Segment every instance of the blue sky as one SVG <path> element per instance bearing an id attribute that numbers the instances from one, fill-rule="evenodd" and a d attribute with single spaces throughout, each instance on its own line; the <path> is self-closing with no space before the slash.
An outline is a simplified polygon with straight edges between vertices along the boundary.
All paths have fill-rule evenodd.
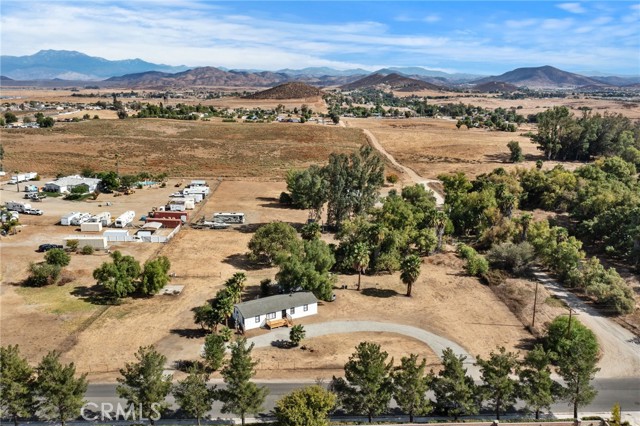
<path id="1" fill-rule="evenodd" d="M 539 1 L 459 2 L 386 2 L 382 1 L 334 2 L 221 2 L 188 0 L 72 1 L 56 0 L 0 1 L 2 55 L 30 55 L 42 49 L 77 50 L 90 55 L 113 59 L 141 58 L 148 61 L 173 65 L 203 66 L 207 65 L 234 68 L 271 70 L 315 66 L 328 66 L 341 69 L 358 67 L 373 70 L 388 66 L 418 66 L 450 72 L 485 74 L 499 74 L 517 67 L 548 65 L 575 72 L 597 71 L 607 74 L 640 75 L 640 1 L 564 2 Z"/>

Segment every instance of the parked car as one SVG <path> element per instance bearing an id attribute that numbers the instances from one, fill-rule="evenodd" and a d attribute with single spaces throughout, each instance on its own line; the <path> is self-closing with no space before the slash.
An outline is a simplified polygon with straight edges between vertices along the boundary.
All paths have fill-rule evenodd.
<path id="1" fill-rule="evenodd" d="M 24 211 L 25 214 L 34 215 L 43 215 L 43 211 L 39 209 L 28 209 Z"/>
<path id="2" fill-rule="evenodd" d="M 39 252 L 46 252 L 53 249 L 63 249 L 63 247 L 62 245 L 54 244 L 46 243 L 48 244 L 41 244 L 38 249 Z"/>

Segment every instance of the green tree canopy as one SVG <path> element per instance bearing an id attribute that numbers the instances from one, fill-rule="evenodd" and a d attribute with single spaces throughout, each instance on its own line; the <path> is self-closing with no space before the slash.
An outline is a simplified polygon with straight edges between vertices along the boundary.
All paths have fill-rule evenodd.
<path id="1" fill-rule="evenodd" d="M 85 404 L 84 396 L 88 385 L 86 373 L 76 378 L 76 369 L 73 363 L 65 365 L 60 363 L 60 354 L 54 351 L 47 354 L 41 361 L 37 367 L 36 393 L 38 401 L 38 410 L 46 419 L 59 421 L 64 426 L 66 422 L 75 418 L 80 414 L 80 409 Z"/>
<path id="2" fill-rule="evenodd" d="M 13 346 L 12 345 L 0 347 L 0 408 L 4 416 L 8 416 L 13 421 L 15 426 L 17 426 L 19 418 L 29 418 L 35 411 L 36 405 L 34 397 L 34 390 L 35 380 L 34 371 L 30 366 L 25 358 L 21 357 L 18 345 Z"/>
<path id="3" fill-rule="evenodd" d="M 209 388 L 207 385 L 208 375 L 204 372 L 193 367 L 189 372 L 189 375 L 183 380 L 178 382 L 173 388 L 173 395 L 180 409 L 188 415 L 197 419 L 197 425 L 201 424 L 200 419 L 211 409 L 212 405 L 216 398 L 216 387 Z"/>
<path id="4" fill-rule="evenodd" d="M 67 266 L 70 262 L 71 258 L 69 254 L 63 249 L 56 249 L 58 248 L 50 250 L 45 253 L 45 260 L 47 264 L 60 266 L 61 267 Z"/>
<path id="5" fill-rule="evenodd" d="M 258 386 L 251 380 L 255 373 L 255 366 L 258 364 L 252 360 L 251 351 L 254 345 L 247 346 L 247 342 L 245 338 L 241 338 L 230 345 L 231 353 L 230 359 L 221 372 L 226 388 L 220 391 L 219 396 L 223 403 L 222 410 L 223 413 L 233 413 L 240 416 L 243 426 L 245 423 L 245 416 L 249 413 L 255 414 L 261 410 L 266 397 L 268 393 L 268 389 L 262 386 Z"/>
<path id="6" fill-rule="evenodd" d="M 276 404 L 274 411 L 276 417 L 279 423 L 284 426 L 329 426 L 329 420 L 328 413 L 335 407 L 336 401 L 336 396 L 319 385 L 312 385 L 304 388 L 295 390 L 281 398 Z"/>
<path id="7" fill-rule="evenodd" d="M 471 377 L 466 374 L 467 370 L 464 367 L 465 356 L 456 356 L 452 349 L 446 348 L 442 354 L 443 369 L 436 375 L 432 371 L 430 375 L 432 382 L 432 389 L 435 395 L 435 407 L 439 412 L 448 416 L 453 416 L 456 422 L 461 415 L 478 413 L 479 409 L 476 399 L 477 392 L 475 383 Z"/>
<path id="8" fill-rule="evenodd" d="M 393 393 L 393 382 L 391 376 L 391 371 L 393 367 L 393 360 L 387 363 L 388 353 L 381 350 L 380 345 L 368 342 L 361 342 L 356 348 L 356 352 L 350 356 L 349 360 L 345 365 L 345 378 L 339 378 L 333 377 L 331 388 L 337 394 L 339 402 L 348 412 L 364 415 L 372 422 L 373 417 L 386 411 Z"/>
<path id="9" fill-rule="evenodd" d="M 170 260 L 165 256 L 161 256 L 155 259 L 147 261 L 144 265 L 144 268 L 142 272 L 140 284 L 138 288 L 141 293 L 145 295 L 153 295 L 158 293 L 171 280 L 168 273 L 170 269 Z"/>
<path id="10" fill-rule="evenodd" d="M 541 409 L 549 409 L 555 398 L 559 385 L 551 379 L 550 358 L 542 346 L 538 344 L 525 357 L 521 365 L 521 369 L 519 374 L 521 397 L 529 408 L 533 409 L 535 413 L 535 418 L 539 419 Z"/>
<path id="11" fill-rule="evenodd" d="M 403 283 L 407 285 L 407 296 L 410 298 L 413 284 L 417 281 L 420 274 L 421 260 L 417 255 L 409 255 L 402 261 L 401 268 L 401 279 Z"/>
<path id="12" fill-rule="evenodd" d="M 505 347 L 500 347 L 497 352 L 491 351 L 489 359 L 485 360 L 478 356 L 477 359 L 477 364 L 480 368 L 481 376 L 483 382 L 479 389 L 484 398 L 490 402 L 491 406 L 495 409 L 496 419 L 500 420 L 500 413 L 512 408 L 515 403 L 519 390 L 518 381 L 512 377 L 519 372 L 519 367 L 517 359 L 517 354 L 506 351 Z"/>
<path id="13" fill-rule="evenodd" d="M 295 229 L 289 224 L 282 222 L 273 222 L 262 226 L 258 229 L 251 239 L 248 245 L 250 251 L 250 255 L 253 260 L 264 262 L 269 265 L 273 265 L 278 257 L 294 254 L 299 254 L 302 250 L 302 243 Z"/>
<path id="14" fill-rule="evenodd" d="M 430 386 L 430 377 L 425 374 L 426 366 L 426 360 L 422 359 L 421 363 L 418 363 L 418 355 L 412 354 L 408 357 L 402 357 L 400 366 L 395 369 L 392 374 L 394 389 L 394 398 L 399 407 L 406 413 L 409 414 L 410 422 L 413 423 L 415 415 L 427 415 L 432 409 L 432 405 L 426 394 Z"/>
<path id="15" fill-rule="evenodd" d="M 219 370 L 223 364 L 226 348 L 226 343 L 222 336 L 215 334 L 209 334 L 205 339 L 202 356 L 204 359 L 204 363 L 207 371 L 211 372 Z"/>
<path id="16" fill-rule="evenodd" d="M 136 291 L 136 279 L 140 276 L 141 270 L 139 262 L 129 255 L 122 255 L 120 251 L 115 251 L 111 254 L 112 262 L 105 262 L 93 272 L 93 276 L 97 283 L 104 288 L 110 298 L 114 300 L 125 297 Z"/>
<path id="17" fill-rule="evenodd" d="M 155 346 L 141 346 L 135 356 L 137 362 L 128 363 L 120 371 L 121 376 L 117 380 L 119 384 L 116 389 L 118 396 L 127 400 L 128 404 L 133 405 L 137 408 L 136 413 L 140 413 L 143 417 L 148 418 L 153 426 L 155 420 L 159 420 L 160 413 L 167 407 L 166 398 L 171 389 L 171 377 L 163 373 L 167 361 L 165 356 L 156 351 Z"/>

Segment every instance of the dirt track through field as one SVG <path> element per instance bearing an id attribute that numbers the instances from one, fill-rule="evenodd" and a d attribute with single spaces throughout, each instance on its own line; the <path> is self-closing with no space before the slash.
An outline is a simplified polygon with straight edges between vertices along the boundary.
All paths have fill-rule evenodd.
<path id="1" fill-rule="evenodd" d="M 408 176 L 414 183 L 423 185 L 424 187 L 432 192 L 436 200 L 436 205 L 441 207 L 444 203 L 444 197 L 434 189 L 431 185 L 440 181 L 429 179 L 425 179 L 419 175 L 412 169 L 399 163 L 389 152 L 385 150 L 376 137 L 367 129 L 362 129 L 372 146 L 377 150 L 397 169 L 403 173 L 407 174 Z M 347 121 L 344 126 L 348 126 Z"/>

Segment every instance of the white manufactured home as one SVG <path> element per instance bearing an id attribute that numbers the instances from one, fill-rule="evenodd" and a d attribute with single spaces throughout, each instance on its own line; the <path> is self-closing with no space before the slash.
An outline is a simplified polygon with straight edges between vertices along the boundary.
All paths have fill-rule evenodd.
<path id="1" fill-rule="evenodd" d="M 48 182 L 44 185 L 44 190 L 48 192 L 55 192 L 64 193 L 71 192 L 76 186 L 85 185 L 87 188 L 87 192 L 94 192 L 101 181 L 100 179 L 91 178 L 87 178 L 77 175 L 73 175 L 58 179 L 54 181 Z"/>
<path id="2" fill-rule="evenodd" d="M 296 319 L 317 314 L 317 306 L 318 302 L 315 296 L 310 292 L 297 292 L 295 293 L 271 296 L 236 304 L 234 308 L 233 317 L 237 326 L 244 331 L 264 327 L 274 328 L 285 324 L 290 325 Z"/>

